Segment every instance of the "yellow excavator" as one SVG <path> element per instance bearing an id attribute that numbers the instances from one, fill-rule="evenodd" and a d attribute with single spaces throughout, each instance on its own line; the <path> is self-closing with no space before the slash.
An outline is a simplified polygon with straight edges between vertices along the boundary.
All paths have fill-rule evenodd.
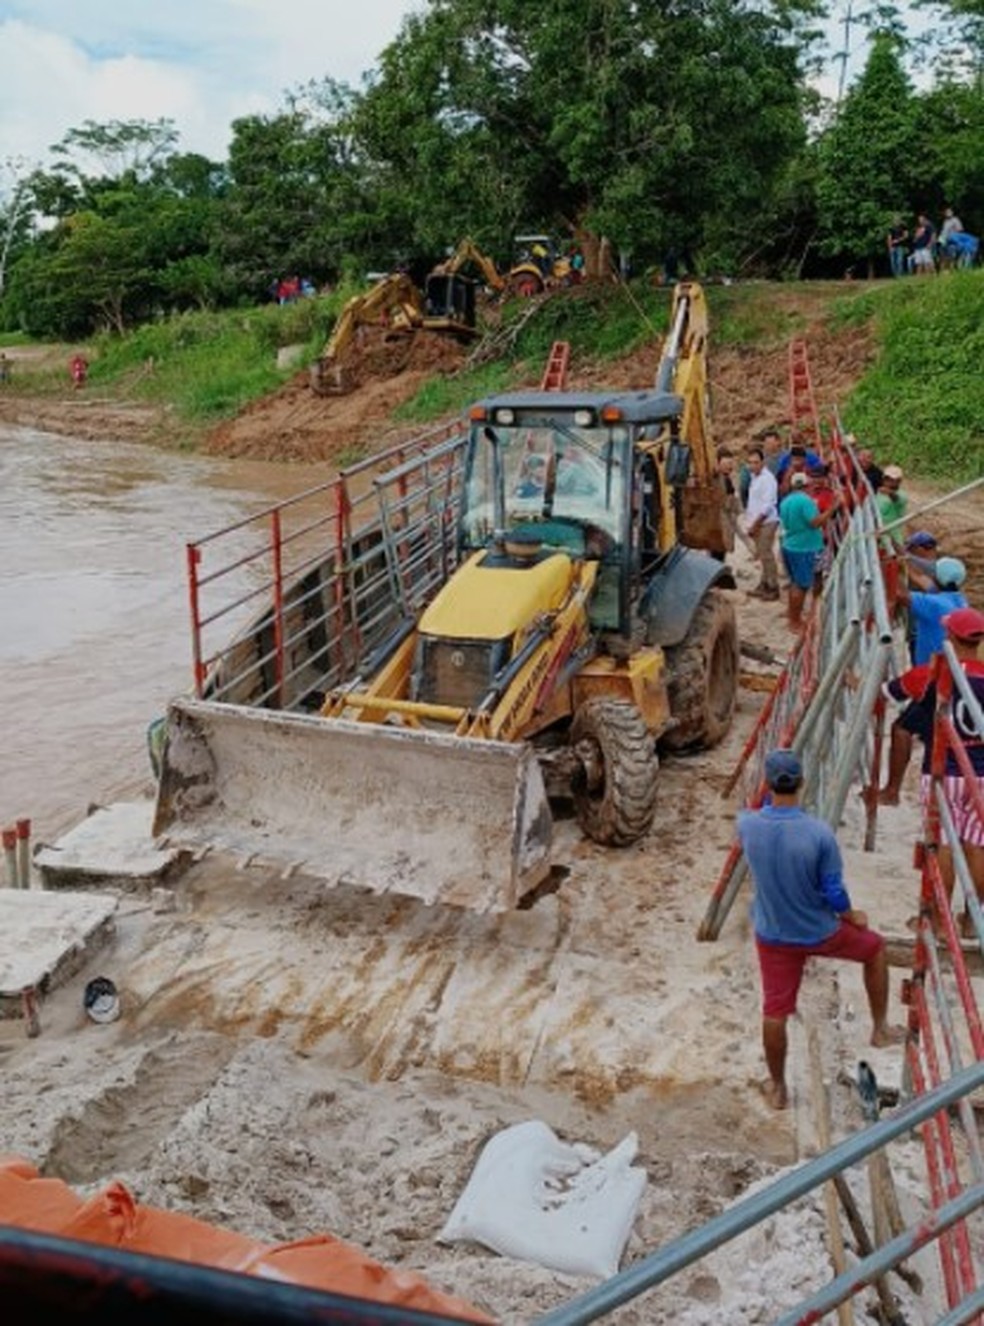
<path id="1" fill-rule="evenodd" d="M 725 546 L 707 411 L 704 291 L 692 282 L 676 286 L 670 330 L 652 389 L 573 392 L 565 390 L 514 391 L 475 401 L 454 462 L 460 475 L 453 524 L 455 557 L 445 579 L 419 608 L 401 587 L 427 548 L 412 548 L 409 530 L 384 513 L 370 546 L 385 559 L 390 587 L 386 625 L 342 683 L 315 697 L 317 712 L 273 711 L 214 699 L 177 700 L 168 708 L 154 834 L 201 849 L 204 845 L 275 859 L 334 881 L 482 910 L 510 909 L 547 877 L 551 866 L 552 796 L 572 801 L 582 831 L 613 848 L 642 838 L 651 826 L 656 810 L 660 752 L 716 744 L 730 728 L 737 692 L 738 638 L 725 563 L 706 554 Z M 394 472 L 394 491 L 406 513 L 412 499 L 409 467 Z M 372 593 L 364 624 L 378 623 L 387 608 L 386 589 Z M 255 651 L 269 638 L 270 616 L 257 624 Z M 351 572 L 334 566 L 340 594 Z"/>
<path id="2" fill-rule="evenodd" d="M 387 336 L 406 336 L 421 331 L 437 332 L 468 340 L 477 334 L 473 282 L 451 273 L 432 288 L 430 278 L 425 298 L 407 273 L 397 272 L 383 276 L 367 291 L 352 297 L 343 308 L 323 352 L 310 368 L 310 386 L 319 395 L 342 394 L 351 389 L 351 363 L 357 348 L 360 329 L 373 326 L 383 328 Z"/>

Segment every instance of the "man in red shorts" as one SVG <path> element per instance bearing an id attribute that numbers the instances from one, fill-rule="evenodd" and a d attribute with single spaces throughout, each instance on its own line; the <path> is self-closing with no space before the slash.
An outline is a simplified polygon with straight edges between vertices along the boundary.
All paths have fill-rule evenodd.
<path id="1" fill-rule="evenodd" d="M 943 616 L 941 623 L 976 703 L 972 706 L 958 690 L 953 694 L 948 713 L 974 774 L 970 782 L 965 778 L 953 749 L 947 748 L 943 776 L 943 790 L 979 901 L 984 905 L 984 821 L 979 808 L 984 798 L 984 735 L 973 709 L 984 710 L 984 664 L 979 657 L 984 638 L 984 614 L 972 608 L 960 607 Z M 914 667 L 884 685 L 885 696 L 898 702 L 909 702 L 899 722 L 908 714 L 916 716 L 909 729 L 921 737 L 924 747 L 921 783 L 923 808 L 927 806 L 931 792 L 933 719 L 937 704 L 932 662 Z M 952 850 L 944 839 L 937 852 L 942 881 L 948 897 L 952 895 L 955 875 Z M 966 907 L 959 921 L 963 935 L 974 938 L 974 929 Z"/>
<path id="2" fill-rule="evenodd" d="M 835 836 L 829 825 L 803 811 L 798 804 L 803 775 L 800 759 L 792 750 L 772 750 L 765 760 L 765 777 L 772 800 L 758 812 L 742 812 L 738 818 L 738 832 L 755 885 L 752 913 L 763 989 L 762 1040 L 769 1076 L 765 1096 L 774 1109 L 785 1109 L 790 1099 L 784 1073 L 788 1048 L 787 1019 L 794 1014 L 805 964 L 811 956 L 839 958 L 861 963 L 872 1022 L 871 1045 L 884 1046 L 902 1041 L 905 1032 L 888 1025 L 889 974 L 883 937 L 868 927 L 866 913 L 854 909 L 844 885 L 841 856 Z"/>

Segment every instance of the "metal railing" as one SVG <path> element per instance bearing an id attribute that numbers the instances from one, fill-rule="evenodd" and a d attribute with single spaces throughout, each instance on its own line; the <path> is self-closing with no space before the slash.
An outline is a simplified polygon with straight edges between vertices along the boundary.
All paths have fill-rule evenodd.
<path id="1" fill-rule="evenodd" d="M 583 1326 L 662 1284 L 682 1270 L 812 1192 L 918 1126 L 932 1126 L 953 1105 L 984 1085 L 984 1062 L 979 1060 L 917 1099 L 909 1101 L 888 1117 L 849 1137 L 750 1196 L 740 1200 L 723 1213 L 672 1242 L 584 1294 L 536 1319 L 536 1326 Z M 917 1249 L 935 1241 L 984 1204 L 984 1182 L 976 1181 L 880 1248 L 858 1261 L 848 1273 L 836 1277 L 821 1291 L 778 1319 L 779 1326 L 803 1326 L 820 1318 L 906 1260 Z"/>
<path id="2" fill-rule="evenodd" d="M 355 677 L 400 628 L 403 619 L 421 607 L 447 577 L 456 557 L 453 515 L 459 500 L 465 439 L 460 422 L 429 430 L 343 472 L 336 478 L 186 545 L 192 636 L 193 684 L 199 698 L 289 710 L 318 708 L 325 693 Z"/>
<path id="3" fill-rule="evenodd" d="M 763 770 L 765 756 L 774 746 L 789 747 L 801 754 L 806 772 L 802 796 L 804 807 L 835 827 L 840 820 L 852 782 L 857 778 L 867 787 L 880 758 L 880 745 L 873 733 L 871 717 L 880 702 L 880 688 L 893 661 L 893 632 L 876 545 L 877 517 L 872 498 L 852 499 L 845 477 L 838 480 L 844 512 L 831 526 L 831 543 L 836 552 L 819 600 L 814 601 L 805 626 L 762 710 L 723 793 L 727 798 L 740 786 L 740 801 L 750 809 L 761 806 L 766 791 Z M 737 839 L 728 852 L 697 936 L 702 940 L 715 940 L 749 871 Z"/>
<path id="4" fill-rule="evenodd" d="M 832 467 L 845 501 L 845 515 L 833 532 L 838 550 L 831 573 L 801 641 L 791 655 L 745 747 L 725 794 L 741 785 L 744 805 L 760 806 L 765 792 L 762 768 L 765 753 L 773 745 L 791 746 L 803 756 L 806 773 L 803 797 L 806 807 L 837 828 L 851 784 L 860 782 L 867 811 L 864 848 L 874 849 L 884 716 L 881 686 L 895 668 L 895 596 L 903 569 L 889 548 L 872 493 L 837 425 L 834 429 Z M 904 1095 L 925 1102 L 949 1084 L 978 1076 L 984 1064 L 984 1031 L 968 961 L 984 956 L 984 915 L 946 793 L 947 754 L 962 773 L 978 814 L 984 819 L 984 793 L 953 721 L 953 704 L 960 703 L 963 731 L 973 728 L 984 740 L 984 713 L 949 642 L 934 664 L 935 711 L 932 742 L 932 776 L 917 853 L 921 870 L 919 920 L 913 951 L 912 975 L 902 989 L 910 1016 L 903 1068 Z M 950 1323 L 978 1321 L 984 1304 L 967 1216 L 979 1209 L 984 1159 L 969 1088 L 953 1096 L 955 1120 L 947 1109 L 925 1116 L 921 1127 L 930 1209 L 925 1227 L 934 1229 Z M 887 1266 L 904 1240 L 896 1238 L 780 1321 L 782 1326 L 818 1319 L 869 1280 L 861 1270 Z M 699 932 L 700 939 L 716 939 L 748 870 L 738 843 L 730 849 Z M 971 919 L 974 932 L 973 955 L 964 951 L 953 898 Z M 948 892 L 941 869 L 941 851 L 952 859 L 953 893 Z M 558 1323 L 590 1319 L 557 1317 Z"/>

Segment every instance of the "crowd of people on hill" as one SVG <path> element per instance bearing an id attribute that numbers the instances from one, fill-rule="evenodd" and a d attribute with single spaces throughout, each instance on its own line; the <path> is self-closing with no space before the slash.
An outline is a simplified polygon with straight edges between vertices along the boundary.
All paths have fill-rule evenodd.
<path id="1" fill-rule="evenodd" d="M 925 813 L 933 793 L 937 657 L 948 642 L 962 673 L 967 693 L 984 709 L 984 613 L 972 606 L 963 592 L 968 572 L 962 559 L 945 553 L 940 536 L 925 528 L 912 529 L 902 467 L 878 464 L 870 450 L 850 439 L 856 460 L 855 491 L 834 492 L 824 460 L 805 445 L 785 445 L 777 429 L 769 429 L 753 442 L 739 467 L 730 448 L 720 451 L 719 470 L 732 532 L 750 549 L 762 572 L 752 597 L 771 601 L 780 599 L 779 562 L 785 567 L 789 626 L 801 630 L 805 598 L 821 590 L 826 564 L 825 529 L 840 505 L 873 495 L 881 521 L 881 556 L 900 570 L 894 608 L 906 625 L 907 667 L 884 684 L 884 698 L 902 707 L 890 728 L 887 778 L 873 794 L 881 805 L 897 805 L 916 741 L 922 744 L 921 797 Z M 871 1044 L 887 1045 L 903 1039 L 904 1031 L 888 1024 L 888 971 L 884 939 L 852 904 L 844 879 L 840 852 L 833 829 L 798 805 L 805 773 L 800 758 L 792 749 L 775 749 L 765 758 L 765 805 L 739 815 L 738 833 L 755 885 L 752 916 L 762 989 L 762 1041 L 768 1074 L 763 1093 L 773 1109 L 784 1109 L 790 1100 L 785 1074 L 788 1018 L 794 1014 L 804 969 L 811 956 L 842 959 L 861 963 L 871 1019 Z M 941 790 L 978 900 L 984 904 L 984 734 L 959 686 L 947 709 L 957 747 L 947 746 Z M 945 838 L 936 853 L 945 894 L 952 897 L 955 880 L 953 853 Z M 971 938 L 976 932 L 966 904 L 957 922 L 960 933 Z"/>
<path id="2" fill-rule="evenodd" d="M 946 206 L 938 229 L 927 214 L 920 213 L 911 229 L 900 214 L 895 217 L 887 232 L 886 244 L 892 276 L 899 277 L 909 274 L 921 275 L 932 274 L 944 269 L 973 266 L 977 258 L 980 244 L 979 238 L 967 231 L 952 207 Z"/>
<path id="3" fill-rule="evenodd" d="M 318 293 L 316 287 L 310 278 L 293 275 L 271 280 L 268 292 L 271 299 L 282 306 L 288 304 L 294 303 L 303 298 L 312 298 Z"/>

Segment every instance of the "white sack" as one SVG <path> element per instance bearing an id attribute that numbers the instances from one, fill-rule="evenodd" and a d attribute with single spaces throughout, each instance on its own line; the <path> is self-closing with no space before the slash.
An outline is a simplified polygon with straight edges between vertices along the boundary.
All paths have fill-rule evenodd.
<path id="1" fill-rule="evenodd" d="M 439 1236 L 441 1242 L 475 1240 L 496 1252 L 564 1273 L 605 1278 L 616 1273 L 647 1180 L 644 1170 L 630 1166 L 637 1152 L 637 1134 L 631 1133 L 606 1156 L 584 1145 L 563 1144 L 544 1122 L 531 1121 L 502 1130 L 485 1145 L 470 1179 Z"/>

